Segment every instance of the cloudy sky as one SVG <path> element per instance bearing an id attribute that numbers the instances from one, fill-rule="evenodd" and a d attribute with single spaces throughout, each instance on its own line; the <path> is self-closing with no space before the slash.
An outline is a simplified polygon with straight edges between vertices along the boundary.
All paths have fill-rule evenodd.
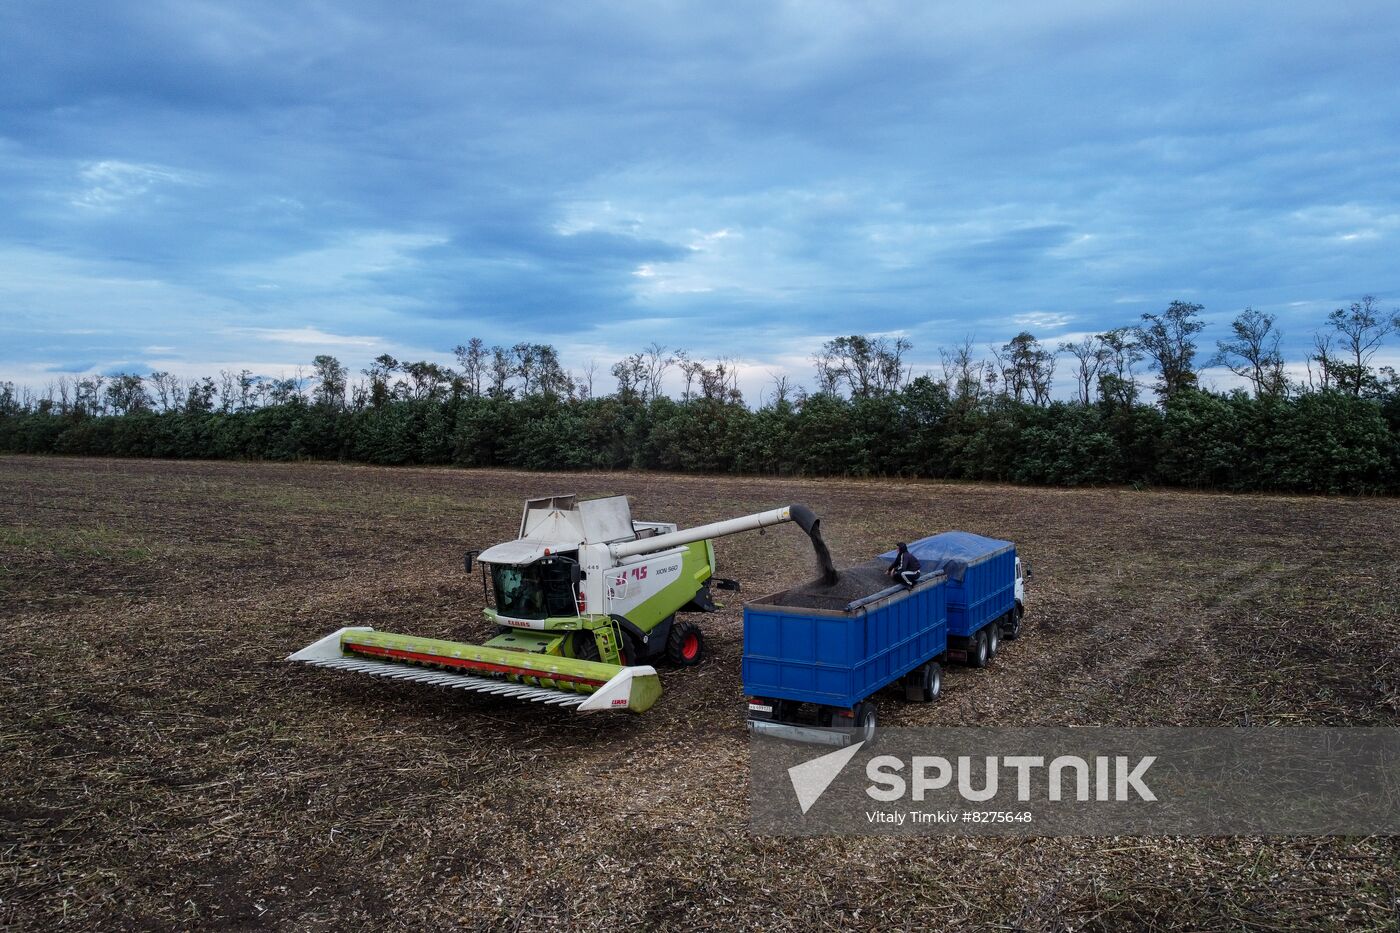
<path id="1" fill-rule="evenodd" d="M 1075 1 L 1063 3 L 427 3 L 10 1 L 0 6 L 0 377 L 38 386 L 64 372 L 166 369 L 191 376 L 240 367 L 277 377 L 327 351 L 359 369 L 378 353 L 445 360 L 464 339 L 553 342 L 576 370 L 596 359 L 601 367 L 651 341 L 744 360 L 751 401 L 773 370 L 810 380 L 810 351 L 836 333 L 907 334 L 920 367 L 966 336 L 998 344 L 1024 328 L 1050 341 L 1130 322 L 1179 298 L 1206 305 L 1208 347 L 1246 304 L 1277 314 L 1296 357 L 1328 310 L 1373 292 L 1387 309 L 1400 301 L 1400 6 L 1391 1 L 1312 4 Z"/>

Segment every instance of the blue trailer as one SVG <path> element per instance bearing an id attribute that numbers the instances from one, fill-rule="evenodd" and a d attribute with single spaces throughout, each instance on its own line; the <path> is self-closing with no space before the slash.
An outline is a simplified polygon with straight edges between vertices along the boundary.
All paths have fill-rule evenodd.
<path id="1" fill-rule="evenodd" d="M 1023 611 L 1021 572 L 1014 543 L 965 532 L 952 531 L 924 538 L 909 544 L 908 549 L 920 562 L 925 573 L 940 572 L 946 575 L 948 591 L 948 655 L 951 660 L 964 661 L 974 667 L 984 667 L 997 651 L 1002 637 L 1012 640 L 1018 637 Z M 880 555 L 884 559 L 893 561 L 895 551 Z"/>
<path id="2" fill-rule="evenodd" d="M 1020 620 L 1020 565 L 1009 542 L 978 543 L 955 531 L 909 545 L 923 565 L 923 575 L 912 590 L 896 585 L 857 600 L 824 602 L 809 589 L 783 591 L 745 604 L 742 670 L 750 731 L 794 740 L 842 745 L 874 738 L 877 714 L 874 696 L 883 689 L 896 687 L 909 702 L 932 702 L 942 690 L 942 664 L 951 658 L 975 663 L 977 654 L 967 648 L 978 643 L 996 650 L 986 634 Z"/>

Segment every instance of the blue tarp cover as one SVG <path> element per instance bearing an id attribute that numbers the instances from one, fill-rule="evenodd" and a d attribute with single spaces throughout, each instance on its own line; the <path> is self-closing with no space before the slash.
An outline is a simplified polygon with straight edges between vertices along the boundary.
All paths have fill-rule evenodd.
<path id="1" fill-rule="evenodd" d="M 942 571 L 953 581 L 961 583 L 968 565 L 1013 546 L 1011 542 L 986 537 L 967 532 L 951 531 L 919 539 L 908 544 L 909 551 L 918 559 L 925 574 Z M 891 550 L 879 556 L 892 562 L 898 551 Z"/>

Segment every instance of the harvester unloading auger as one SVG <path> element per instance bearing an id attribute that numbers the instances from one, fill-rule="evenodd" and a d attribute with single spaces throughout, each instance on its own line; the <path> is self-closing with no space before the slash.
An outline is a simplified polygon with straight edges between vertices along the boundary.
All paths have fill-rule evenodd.
<path id="1" fill-rule="evenodd" d="M 715 578 L 714 538 L 794 521 L 811 537 L 824 575 L 833 583 L 836 574 L 820 534 L 818 518 L 804 506 L 794 505 L 678 531 L 676 524 L 633 521 L 625 495 L 578 502 L 574 495 L 527 500 L 518 539 L 465 555 L 467 571 L 479 561 L 495 602 L 484 614 L 500 628 L 497 636 L 479 645 L 379 632 L 367 627 L 345 627 L 287 657 L 289 661 L 522 699 L 590 711 L 620 709 L 643 713 L 662 693 L 656 669 L 643 662 L 665 660 L 679 666 L 693 666 L 702 658 L 703 636 L 696 624 L 675 618 L 678 612 L 715 610 L 709 587 L 738 589 L 737 582 Z"/>

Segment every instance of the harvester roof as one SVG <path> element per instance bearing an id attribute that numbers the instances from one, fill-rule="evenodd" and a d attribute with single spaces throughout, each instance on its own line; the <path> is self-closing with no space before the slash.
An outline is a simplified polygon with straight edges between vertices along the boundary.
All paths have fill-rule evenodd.
<path id="1" fill-rule="evenodd" d="M 485 563 L 517 565 L 531 563 L 552 553 L 576 550 L 584 543 L 611 543 L 636 537 L 626 496 L 607 497 L 579 502 L 573 495 L 534 499 L 526 502 L 521 524 L 521 538 L 496 545 L 482 552 L 479 559 Z"/>

